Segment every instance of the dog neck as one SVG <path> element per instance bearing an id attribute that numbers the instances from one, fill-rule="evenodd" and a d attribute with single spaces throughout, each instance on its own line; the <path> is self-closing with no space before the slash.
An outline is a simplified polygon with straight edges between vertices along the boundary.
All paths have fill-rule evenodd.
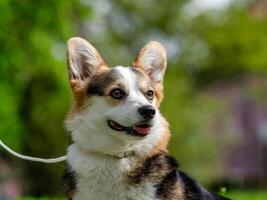
<path id="1" fill-rule="evenodd" d="M 132 157 L 137 156 L 137 153 L 133 150 L 129 149 L 124 151 L 112 152 L 105 152 L 94 150 L 86 150 L 82 148 L 78 145 L 74 143 L 68 148 L 68 152 L 72 151 L 76 151 L 76 153 L 77 153 L 84 156 L 85 157 L 96 157 L 110 159 L 120 159 Z"/>

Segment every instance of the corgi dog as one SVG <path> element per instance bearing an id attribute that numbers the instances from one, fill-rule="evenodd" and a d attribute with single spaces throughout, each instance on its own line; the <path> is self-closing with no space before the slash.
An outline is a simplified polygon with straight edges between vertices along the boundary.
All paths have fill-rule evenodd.
<path id="1" fill-rule="evenodd" d="M 73 143 L 69 146 L 67 154 L 67 166 L 63 177 L 66 184 L 66 194 L 68 199 L 77 200 L 211 200 L 228 199 L 209 192 L 180 170 L 174 158 L 169 155 L 167 145 L 170 137 L 169 126 L 159 110 L 160 104 L 163 98 L 163 78 L 167 63 L 166 49 L 159 42 L 151 41 L 142 48 L 132 66 L 126 67 L 118 66 L 111 68 L 106 64 L 96 49 L 87 41 L 76 36 L 68 41 L 67 50 L 69 79 L 73 97 L 73 103 L 69 114 L 65 122 L 67 130 L 71 133 Z"/>

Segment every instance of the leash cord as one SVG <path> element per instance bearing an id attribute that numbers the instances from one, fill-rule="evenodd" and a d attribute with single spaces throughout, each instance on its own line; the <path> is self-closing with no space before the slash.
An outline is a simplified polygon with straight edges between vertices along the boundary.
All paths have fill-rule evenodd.
<path id="1" fill-rule="evenodd" d="M 1 139 L 0 140 L 0 146 L 1 146 L 8 152 L 14 156 L 24 160 L 32 161 L 36 162 L 47 163 L 56 163 L 64 161 L 66 161 L 66 156 L 63 156 L 55 158 L 48 159 L 35 157 L 28 156 L 20 154 L 16 152 L 3 143 Z"/>

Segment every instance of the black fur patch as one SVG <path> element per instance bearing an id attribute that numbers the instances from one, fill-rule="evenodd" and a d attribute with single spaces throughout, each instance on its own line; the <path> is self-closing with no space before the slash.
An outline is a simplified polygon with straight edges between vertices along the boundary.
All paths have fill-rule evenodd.
<path id="1" fill-rule="evenodd" d="M 200 187 L 196 184 L 194 180 L 189 177 L 183 172 L 182 173 L 180 170 L 179 175 L 182 180 L 184 187 L 184 193 L 185 199 L 191 200 L 200 200 L 202 195 L 202 193 Z"/>
<path id="2" fill-rule="evenodd" d="M 130 175 L 130 179 L 133 183 L 138 184 L 144 180 L 145 179 L 152 179 L 156 177 L 157 178 L 164 178 L 162 177 L 157 177 L 159 176 L 158 172 L 160 172 L 165 175 L 170 172 L 174 170 L 178 167 L 178 165 L 175 160 L 167 154 L 165 153 L 160 153 L 147 158 L 143 163 L 144 164 L 140 166 L 135 169 Z"/>
<path id="3" fill-rule="evenodd" d="M 177 182 L 177 173 L 176 169 L 174 170 L 173 170 L 167 174 L 166 175 L 161 181 L 160 183 L 156 185 L 157 191 L 156 189 L 156 194 L 158 198 L 170 198 L 174 196 L 175 186 Z"/>
<path id="4" fill-rule="evenodd" d="M 208 192 L 208 191 L 198 184 L 191 178 L 188 176 L 183 172 L 179 171 L 180 179 L 181 177 L 184 187 L 184 195 L 186 200 L 231 200 L 231 199 L 220 196 L 219 195 Z"/>
<path id="5" fill-rule="evenodd" d="M 73 196 L 77 189 L 77 178 L 75 173 L 71 168 L 70 166 L 67 166 L 65 169 L 63 176 L 63 180 L 65 184 L 64 183 L 65 187 L 65 193 L 69 200 L 72 200 Z"/>
<path id="6" fill-rule="evenodd" d="M 97 95 L 101 96 L 106 95 L 105 92 L 107 88 L 108 87 L 113 83 L 115 83 L 120 77 L 120 75 L 113 69 L 110 70 L 99 74 L 94 75 L 91 80 L 88 86 L 87 93 L 89 95 Z"/>

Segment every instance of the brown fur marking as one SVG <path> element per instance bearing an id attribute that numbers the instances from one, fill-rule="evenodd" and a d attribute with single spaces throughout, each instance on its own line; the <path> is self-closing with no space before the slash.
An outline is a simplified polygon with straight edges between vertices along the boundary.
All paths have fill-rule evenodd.
<path id="1" fill-rule="evenodd" d="M 127 179 L 130 184 L 137 184 L 139 185 L 143 183 L 148 181 L 155 187 L 156 191 L 156 196 L 161 199 L 169 199 L 167 200 L 176 199 L 182 199 L 183 190 L 177 176 L 177 171 L 178 165 L 175 160 L 171 157 L 170 157 L 166 152 L 162 151 L 147 157 L 138 162 L 137 166 L 128 174 Z"/>

